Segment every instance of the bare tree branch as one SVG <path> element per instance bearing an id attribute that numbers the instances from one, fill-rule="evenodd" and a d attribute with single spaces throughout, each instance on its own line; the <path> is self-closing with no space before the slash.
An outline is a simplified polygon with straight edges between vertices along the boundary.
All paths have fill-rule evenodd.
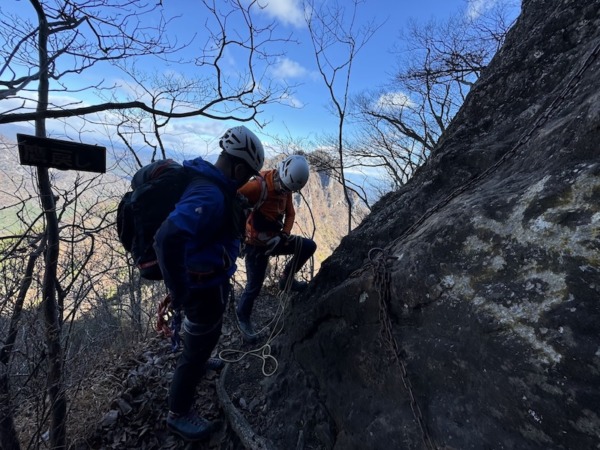
<path id="1" fill-rule="evenodd" d="M 339 174 L 341 183 L 344 189 L 348 210 L 348 233 L 352 228 L 352 200 L 345 174 L 344 153 L 344 129 L 349 99 L 349 93 L 352 69 L 353 64 L 357 55 L 380 27 L 371 22 L 358 29 L 356 27 L 356 19 L 362 0 L 353 0 L 349 15 L 345 14 L 348 10 L 347 5 L 342 5 L 336 2 L 318 7 L 313 0 L 307 0 L 305 10 L 308 11 L 306 18 L 317 65 L 320 74 L 327 89 L 338 123 L 336 147 L 339 159 Z"/>
<path id="2" fill-rule="evenodd" d="M 425 162 L 461 105 L 470 89 L 499 47 L 510 27 L 507 5 L 503 4 L 496 7 L 489 15 L 471 19 L 463 15 L 454 17 L 443 23 L 431 22 L 424 25 L 412 21 L 404 37 L 404 48 L 398 51 L 398 70 L 391 84 L 382 89 L 358 96 L 355 101 L 356 111 L 354 118 L 362 129 L 358 138 L 359 144 L 353 146 L 346 156 L 373 162 L 372 166 L 380 166 L 389 176 L 393 186 L 397 188 L 407 182 L 418 166 Z"/>

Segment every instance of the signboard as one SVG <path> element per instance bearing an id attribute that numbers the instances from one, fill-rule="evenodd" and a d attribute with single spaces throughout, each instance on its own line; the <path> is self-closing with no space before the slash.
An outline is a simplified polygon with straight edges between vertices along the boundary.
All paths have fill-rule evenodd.
<path id="1" fill-rule="evenodd" d="M 106 173 L 106 148 L 100 146 L 85 144 L 62 140 L 39 137 L 21 134 L 17 134 L 20 164 L 45 167 L 50 167 L 62 170 L 73 170 L 102 173 Z"/>

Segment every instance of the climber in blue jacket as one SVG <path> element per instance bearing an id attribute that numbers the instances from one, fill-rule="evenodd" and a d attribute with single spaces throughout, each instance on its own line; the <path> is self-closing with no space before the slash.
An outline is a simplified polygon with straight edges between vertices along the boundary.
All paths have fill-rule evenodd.
<path id="1" fill-rule="evenodd" d="M 231 214 L 227 199 L 235 198 L 237 189 L 261 170 L 264 162 L 264 149 L 256 135 L 242 125 L 230 129 L 220 138 L 220 146 L 222 150 L 214 166 L 200 158 L 189 161 L 184 161 L 184 165 L 193 176 L 189 185 L 174 209 L 156 233 L 154 245 L 165 284 L 171 297 L 171 306 L 174 312 L 174 327 L 183 326 L 183 350 L 178 360 L 170 387 L 167 426 L 171 431 L 190 441 L 206 439 L 215 428 L 215 424 L 197 414 L 193 407 L 196 388 L 205 371 L 205 366 L 221 334 L 222 318 L 231 288 L 230 279 L 236 269 L 235 261 L 239 254 L 240 237 L 226 224 Z M 181 324 L 182 311 L 184 316 Z"/>

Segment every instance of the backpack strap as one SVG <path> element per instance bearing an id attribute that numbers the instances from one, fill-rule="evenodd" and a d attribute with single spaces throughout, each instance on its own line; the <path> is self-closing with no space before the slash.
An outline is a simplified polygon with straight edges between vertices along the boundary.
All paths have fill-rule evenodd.
<path id="1" fill-rule="evenodd" d="M 259 211 L 261 207 L 267 199 L 268 193 L 267 183 L 264 177 L 260 176 L 255 177 L 260 180 L 261 190 L 258 201 L 254 205 L 247 219 L 246 236 L 246 243 L 254 245 L 264 245 L 265 242 L 272 237 L 274 232 L 280 230 L 282 224 L 276 223 L 273 224 L 273 229 L 268 231 L 264 230 L 262 226 L 256 227 L 257 220 L 261 223 L 265 224 L 265 219 L 261 220 L 262 216 L 261 212 Z M 257 228 L 261 228 L 260 232 Z"/>
<path id="2" fill-rule="evenodd" d="M 254 206 L 253 205 L 253 210 L 258 210 L 263 204 L 266 201 L 268 193 L 267 191 L 267 187 L 266 180 L 260 175 L 256 177 L 260 180 L 261 188 L 261 192 L 258 200 Z"/>

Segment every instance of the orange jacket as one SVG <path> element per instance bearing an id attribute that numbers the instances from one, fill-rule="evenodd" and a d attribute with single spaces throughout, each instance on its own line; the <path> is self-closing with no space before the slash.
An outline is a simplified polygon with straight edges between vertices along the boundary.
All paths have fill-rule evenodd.
<path id="1" fill-rule="evenodd" d="M 264 184 L 266 184 L 266 198 L 258 210 L 266 219 L 275 223 L 282 221 L 282 226 L 280 230 L 276 231 L 260 231 L 255 229 L 253 223 L 253 219 L 254 211 L 250 216 L 246 224 L 246 242 L 253 245 L 265 245 L 266 241 L 280 232 L 290 235 L 295 219 L 295 210 L 293 206 L 292 196 L 291 192 L 284 193 L 276 190 L 274 183 L 274 177 L 276 169 L 266 171 L 262 171 L 260 175 L 264 180 Z M 261 199 L 263 188 L 263 182 L 259 177 L 251 180 L 241 187 L 238 192 L 247 198 L 251 206 L 256 205 Z"/>

